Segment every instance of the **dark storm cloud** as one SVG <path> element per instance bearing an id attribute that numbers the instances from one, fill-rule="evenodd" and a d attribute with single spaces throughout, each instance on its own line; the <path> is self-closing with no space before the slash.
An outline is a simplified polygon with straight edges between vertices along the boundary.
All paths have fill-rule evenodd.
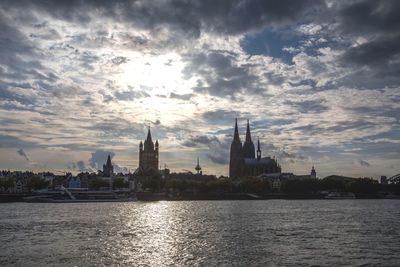
<path id="1" fill-rule="evenodd" d="M 28 161 L 29 161 L 29 159 L 27 155 L 23 149 L 22 148 L 17 151 L 18 155 L 22 156 L 23 157 Z"/>
<path id="2" fill-rule="evenodd" d="M 353 1 L 343 5 L 339 10 L 338 13 L 341 25 L 343 31 L 352 33 L 357 32 L 369 33 L 392 32 L 398 32 L 400 29 L 400 19 L 399 15 L 400 7 L 400 2 L 396 0 L 388 0 L 382 1 L 369 0 L 365 1 Z"/>
<path id="3" fill-rule="evenodd" d="M 395 37 L 391 37 L 387 38 L 374 40 L 355 47 L 351 48 L 345 52 L 343 56 L 343 60 L 347 63 L 352 63 L 356 65 L 367 66 L 374 69 L 377 69 L 378 73 L 377 74 L 381 76 L 398 76 L 400 73 L 400 32 L 399 35 Z"/>
<path id="4" fill-rule="evenodd" d="M 255 75 L 251 73 L 249 65 L 236 63 L 236 55 L 228 51 L 211 51 L 187 56 L 186 59 L 188 63 L 183 71 L 183 72 L 187 78 L 197 75 L 203 77 L 197 81 L 197 86 L 192 88 L 195 92 L 208 94 L 221 97 L 230 97 L 235 98 L 235 95 L 239 93 L 253 93 L 262 92 L 259 82 L 259 78 Z"/>
<path id="5" fill-rule="evenodd" d="M 3 1 L 3 6 L 7 10 L 13 7 L 23 7 L 28 10 L 38 10 L 46 13 L 55 18 L 84 24 L 89 22 L 92 18 L 90 11 L 96 10 L 100 15 L 117 19 L 115 20 L 129 22 L 146 29 L 154 29 L 160 26 L 167 26 L 180 30 L 190 36 L 199 37 L 202 27 L 217 32 L 236 34 L 262 28 L 268 25 L 284 25 L 292 22 L 319 8 L 324 7 L 323 1 L 313 0 L 304 0 L 292 1 L 288 0 L 274 1 L 259 0 L 243 1 L 233 1 L 227 0 L 215 1 L 209 0 L 195 1 L 171 0 L 169 1 L 53 1 Z"/>
<path id="6" fill-rule="evenodd" d="M 398 45 L 400 41 L 400 2 L 395 0 L 381 1 L 374 1 L 369 0 L 365 1 L 357 1 L 346 4 L 338 10 L 338 18 L 340 29 L 344 33 L 355 36 L 364 36 L 368 41 L 357 46 L 352 47 L 345 52 L 341 59 L 347 64 L 353 64 L 357 66 L 366 66 L 370 68 L 373 74 L 380 76 L 398 76 L 400 72 L 400 46 Z"/>

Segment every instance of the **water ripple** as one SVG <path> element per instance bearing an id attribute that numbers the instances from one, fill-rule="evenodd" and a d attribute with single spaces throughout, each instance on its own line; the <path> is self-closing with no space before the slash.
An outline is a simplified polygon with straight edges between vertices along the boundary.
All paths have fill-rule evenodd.
<path id="1" fill-rule="evenodd" d="M 295 201 L 277 200 L 266 201 L 219 201 L 107 203 L 45 204 L 35 204 L 19 203 L 1 204 L 0 231 L 0 266 L 41 266 L 45 265 L 72 266 L 258 266 L 397 266 L 400 261 L 400 238 L 398 200 L 334 200 L 330 201 L 312 200 Z"/>

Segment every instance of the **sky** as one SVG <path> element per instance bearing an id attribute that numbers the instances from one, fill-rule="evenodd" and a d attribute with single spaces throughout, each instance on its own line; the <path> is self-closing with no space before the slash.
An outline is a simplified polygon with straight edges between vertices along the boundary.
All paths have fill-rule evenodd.
<path id="1" fill-rule="evenodd" d="M 154 139 L 160 142 L 160 165 L 173 171 L 194 170 L 198 156 L 205 174 L 227 175 L 234 122 L 237 117 L 242 141 L 245 135 L 246 121 L 250 120 L 253 141 L 260 139 L 263 156 L 276 157 L 284 172 L 308 174 L 314 164 L 318 177 L 335 174 L 359 177 L 391 176 L 400 172 L 400 15 L 400 1 L 306 1 L 302 0 L 204 1 L 163 0 L 157 1 L 12 1 L 2 0 L 0 6 L 0 169 L 66 172 L 93 171 L 100 170 L 109 153 L 117 171 L 134 171 L 138 166 L 139 140 L 144 140 L 149 125 Z"/>

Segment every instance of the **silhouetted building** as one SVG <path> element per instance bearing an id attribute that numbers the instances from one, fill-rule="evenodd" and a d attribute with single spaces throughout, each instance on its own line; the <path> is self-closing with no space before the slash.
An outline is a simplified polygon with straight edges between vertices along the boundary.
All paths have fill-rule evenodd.
<path id="1" fill-rule="evenodd" d="M 110 177 L 112 176 L 114 172 L 113 171 L 113 166 L 111 162 L 111 158 L 109 154 L 107 160 L 106 164 L 103 164 L 103 176 L 106 177 Z"/>
<path id="2" fill-rule="evenodd" d="M 139 145 L 139 169 L 142 171 L 147 171 L 152 169 L 154 170 L 158 170 L 159 158 L 159 148 L 158 139 L 155 144 L 153 143 L 150 130 L 150 126 L 148 130 L 147 138 L 144 142 L 144 144 L 143 145 L 142 140 Z"/>
<path id="3" fill-rule="evenodd" d="M 261 157 L 260 141 L 258 139 L 257 159 L 255 156 L 255 149 L 254 144 L 251 139 L 251 137 L 249 121 L 247 121 L 246 139 L 242 147 L 242 143 L 241 143 L 237 124 L 237 119 L 235 119 L 235 123 L 234 136 L 231 146 L 230 155 L 229 176 L 232 178 L 238 177 L 253 176 L 257 176 L 261 174 L 272 173 L 281 173 L 281 168 L 275 159 L 270 157 Z"/>
<path id="4" fill-rule="evenodd" d="M 316 178 L 317 177 L 316 172 L 314 167 L 313 165 L 311 170 L 310 177 L 312 178 Z"/>
<path id="5" fill-rule="evenodd" d="M 380 181 L 381 184 L 388 184 L 387 176 L 381 176 Z"/>
<path id="6" fill-rule="evenodd" d="M 201 167 L 199 163 L 199 159 L 197 156 L 197 164 L 195 168 L 196 171 L 198 175 L 202 175 Z"/>

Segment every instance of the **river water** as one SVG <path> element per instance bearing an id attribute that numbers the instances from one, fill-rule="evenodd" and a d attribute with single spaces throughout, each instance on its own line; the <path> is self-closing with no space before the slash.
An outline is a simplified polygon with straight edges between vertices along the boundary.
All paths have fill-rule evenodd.
<path id="1" fill-rule="evenodd" d="M 400 200 L 267 200 L 263 201 L 207 201 L 104 203 L 47 204 L 43 203 L 0 203 L 0 266 L 7 266 L 208 266 L 400 266 Z"/>

